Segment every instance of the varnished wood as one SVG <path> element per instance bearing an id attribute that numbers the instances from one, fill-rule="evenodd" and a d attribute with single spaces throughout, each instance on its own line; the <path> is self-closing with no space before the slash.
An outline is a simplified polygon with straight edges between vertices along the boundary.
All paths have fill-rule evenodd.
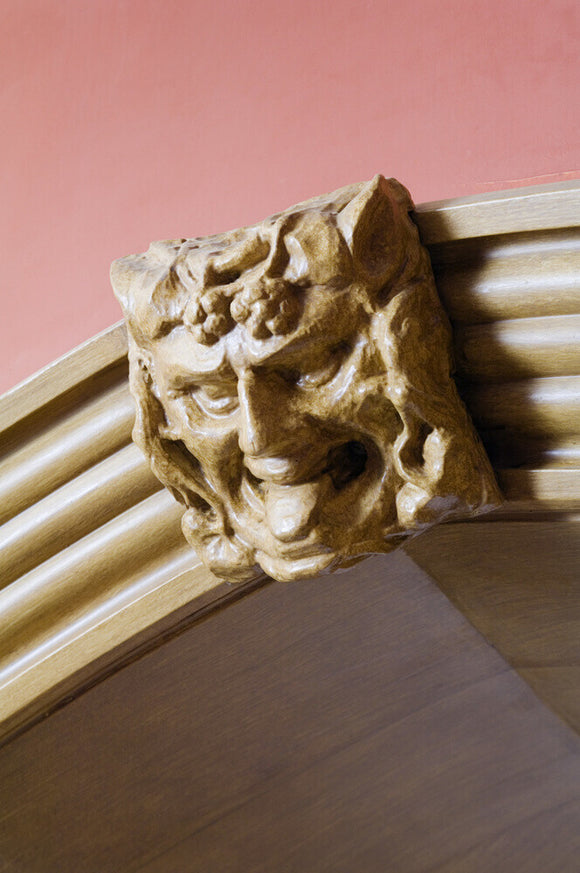
<path id="1" fill-rule="evenodd" d="M 0 573 L 1 587 L 5 587 L 25 573 L 143 500 L 159 489 L 159 483 L 143 463 L 142 455 L 135 446 L 129 445 L 93 466 L 17 515 L 0 527 Z"/>
<path id="2" fill-rule="evenodd" d="M 76 542 L 61 553 L 43 562 L 0 592 L 0 614 L 2 618 L 2 638 L 0 648 L 0 711 L 2 722 L 10 731 L 17 712 L 56 683 L 83 668 L 95 658 L 120 645 L 126 638 L 153 624 L 198 595 L 219 587 L 217 579 L 207 572 L 183 545 L 176 511 L 169 496 L 161 492 L 151 496 Z"/>
<path id="3" fill-rule="evenodd" d="M 19 421 L 33 414 L 39 409 L 52 403 L 65 393 L 86 380 L 90 381 L 96 373 L 114 366 L 127 355 L 126 331 L 123 322 L 119 322 L 88 341 L 45 368 L 8 392 L 0 399 L 0 430 L 7 430 Z M 90 395 L 90 385 L 86 393 Z"/>
<path id="4" fill-rule="evenodd" d="M 512 319 L 494 323 L 477 324 L 457 330 L 456 347 L 461 350 L 461 372 L 469 379 L 480 382 L 499 382 L 541 377 L 572 376 L 580 373 L 580 315 L 554 316 L 543 318 L 528 318 Z"/>
<path id="5" fill-rule="evenodd" d="M 576 873 L 580 851 L 580 739 L 555 717 L 410 560 L 400 552 L 371 560 L 343 575 L 313 583 L 272 584 L 218 612 L 104 682 L 0 750 L 0 855 L 8 869 L 57 873 L 157 873 L 207 871 L 331 871 L 335 873 L 514 873 Z"/>
<path id="6" fill-rule="evenodd" d="M 526 233 L 514 233 L 508 236 L 496 235 L 432 245 L 430 251 L 435 269 L 438 289 L 453 322 L 469 324 L 496 322 L 519 318 L 556 316 L 577 314 L 580 308 L 580 242 L 577 219 L 570 228 L 548 232 Z"/>
<path id="7" fill-rule="evenodd" d="M 129 341 L 130 386 L 138 411 L 133 437 L 149 460 L 153 472 L 183 506 L 182 532 L 204 564 L 220 578 L 243 581 L 261 570 L 279 581 L 290 581 L 336 571 L 371 553 L 392 551 L 405 536 L 450 519 L 465 519 L 488 512 L 503 503 L 491 466 L 451 378 L 451 329 L 436 291 L 430 260 L 411 218 L 412 197 L 397 180 L 377 177 L 301 203 L 252 226 L 208 237 L 153 242 L 146 253 L 120 258 L 111 265 L 111 282 L 126 319 Z"/>
<path id="8" fill-rule="evenodd" d="M 416 206 L 417 221 L 421 229 L 423 241 L 428 245 L 455 240 L 510 233 L 521 233 L 574 226 L 578 223 L 578 179 L 554 184 L 524 187 L 519 189 L 486 193 L 445 201 L 436 201 Z"/>
<path id="9" fill-rule="evenodd" d="M 571 227 L 531 232 L 496 233 L 502 226 L 490 226 L 487 235 L 439 243 L 430 247 L 438 288 L 453 325 L 458 384 L 490 456 L 511 511 L 547 509 L 577 511 L 580 462 L 580 374 L 578 320 L 580 309 L 580 235 L 576 219 Z M 572 187 L 566 186 L 567 194 L 572 196 Z"/>
<path id="10" fill-rule="evenodd" d="M 220 599 L 223 589 L 188 562 L 176 544 L 182 541 L 178 515 L 155 495 L 147 496 L 150 479 L 145 465 L 129 449 L 134 410 L 127 386 L 126 337 L 123 325 L 117 325 L 0 399 L 0 517 L 8 534 L 0 542 L 5 594 L 31 622 L 0 617 L 0 654 L 11 681 L 0 693 L 4 734 L 55 703 L 91 677 L 91 664 L 128 643 L 132 637 L 150 629 L 200 598 Z M 434 264 L 438 289 L 454 325 L 459 386 L 480 430 L 509 503 L 501 514 L 543 518 L 548 511 L 575 513 L 580 509 L 580 438 L 570 414 L 578 404 L 573 337 L 580 305 L 580 272 L 578 226 L 580 193 L 576 182 L 529 191 L 506 192 L 484 198 L 480 207 L 474 199 L 419 206 L 415 217 Z M 27 547 L 33 542 L 38 521 L 38 549 Z M 128 536 L 135 537 L 135 550 L 125 544 Z M 515 359 L 517 375 L 508 366 Z"/>
<path id="11" fill-rule="evenodd" d="M 550 706 L 580 732 L 580 519 L 576 521 L 530 522 L 498 522 L 485 525 L 454 525 L 427 532 L 406 545 L 405 550 L 437 583 L 441 589 Z"/>
<path id="12" fill-rule="evenodd" d="M 580 376 L 561 376 L 471 387 L 466 393 L 475 416 L 484 428 L 501 426 L 529 434 L 565 436 L 580 433 Z"/>
<path id="13" fill-rule="evenodd" d="M 517 517 L 524 509 L 528 514 L 543 511 L 565 512 L 573 517 L 578 515 L 578 492 L 580 488 L 580 469 L 565 467 L 550 469 L 499 469 L 497 473 L 500 486 L 508 501 L 504 511 L 500 510 L 495 514 L 499 517 Z"/>
<path id="14" fill-rule="evenodd" d="M 78 404 L 74 403 L 53 422 L 43 428 L 31 429 L 26 438 L 19 441 L 15 448 L 0 460 L 0 520 L 3 522 L 21 512 L 130 442 L 135 410 L 125 381 L 93 397 L 88 390 L 86 400 Z"/>

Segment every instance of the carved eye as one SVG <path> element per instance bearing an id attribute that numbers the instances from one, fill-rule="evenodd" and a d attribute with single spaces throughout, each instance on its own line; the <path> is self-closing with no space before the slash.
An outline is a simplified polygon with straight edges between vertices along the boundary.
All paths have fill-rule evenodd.
<path id="1" fill-rule="evenodd" d="M 302 388 L 309 389 L 320 387 L 334 379 L 342 365 L 345 357 L 350 349 L 348 343 L 342 342 L 328 350 L 326 359 L 317 366 L 302 374 L 298 383 Z"/>
<path id="2" fill-rule="evenodd" d="M 299 383 L 302 377 L 302 375 L 298 369 L 292 368 L 278 368 L 276 371 L 277 375 L 289 386 L 293 386 Z"/>
<path id="3" fill-rule="evenodd" d="M 241 274 L 240 270 L 233 269 L 229 270 L 219 271 L 216 270 L 213 277 L 214 283 L 221 286 L 232 284 L 240 278 Z"/>
<path id="4" fill-rule="evenodd" d="M 225 416 L 234 412 L 238 407 L 238 402 L 237 385 L 234 383 L 225 383 L 217 382 L 194 386 L 190 390 L 189 394 L 203 413 L 212 416 Z"/>

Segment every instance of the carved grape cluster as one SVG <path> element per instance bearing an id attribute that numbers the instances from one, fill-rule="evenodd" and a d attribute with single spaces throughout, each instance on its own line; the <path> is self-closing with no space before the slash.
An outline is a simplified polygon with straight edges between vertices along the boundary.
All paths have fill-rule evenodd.
<path id="1" fill-rule="evenodd" d="M 234 323 L 230 313 L 230 301 L 224 290 L 214 288 L 193 299 L 186 309 L 184 320 L 192 332 L 197 342 L 206 345 L 212 345 L 233 328 Z"/>
<path id="2" fill-rule="evenodd" d="M 281 279 L 262 279 L 257 282 L 244 288 L 233 300 L 231 306 L 231 313 L 236 323 L 243 323 L 255 339 L 265 339 L 273 335 L 282 335 L 292 330 L 296 323 L 299 315 L 299 302 L 296 291 L 288 283 Z"/>
<path id="3" fill-rule="evenodd" d="M 300 312 L 300 304 L 296 290 L 288 283 L 282 279 L 260 278 L 247 285 L 236 284 L 209 289 L 191 301 L 185 314 L 185 322 L 192 332 L 197 342 L 206 345 L 212 345 L 234 328 L 236 323 L 243 324 L 255 339 L 266 339 L 273 335 L 283 335 L 295 328 Z"/>

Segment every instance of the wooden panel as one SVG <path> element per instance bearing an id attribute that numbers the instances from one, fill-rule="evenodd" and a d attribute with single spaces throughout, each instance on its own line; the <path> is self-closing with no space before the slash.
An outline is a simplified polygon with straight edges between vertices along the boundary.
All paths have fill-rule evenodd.
<path id="1" fill-rule="evenodd" d="M 580 522 L 492 522 L 488 524 L 444 526 L 432 530 L 409 542 L 404 549 L 438 584 L 441 589 L 550 706 L 562 716 L 580 733 Z"/>
<path id="2" fill-rule="evenodd" d="M 469 397 L 469 404 L 474 416 L 483 429 L 499 428 L 516 433 L 524 433 L 530 436 L 552 436 L 557 438 L 580 433 L 580 376 L 562 376 L 473 387 L 463 392 Z"/>
<path id="3" fill-rule="evenodd" d="M 338 577 L 289 585 L 274 583 L 220 611 L 102 683 L 0 751 L 0 854 L 8 869 L 60 873 L 158 873 L 172 871 L 351 871 L 409 873 L 514 871 L 576 873 L 580 846 L 580 740 L 536 699 L 532 692 L 403 553 L 373 559 Z"/>

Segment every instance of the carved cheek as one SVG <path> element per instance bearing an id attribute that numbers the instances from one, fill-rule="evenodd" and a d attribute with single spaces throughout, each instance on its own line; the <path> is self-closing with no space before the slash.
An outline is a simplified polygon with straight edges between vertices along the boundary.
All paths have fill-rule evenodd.
<path id="1" fill-rule="evenodd" d="M 393 444 L 404 428 L 402 418 L 390 399 L 386 396 L 381 386 L 369 386 L 368 392 L 362 396 L 357 411 L 357 419 L 362 426 L 378 437 L 383 445 Z"/>
<path id="2" fill-rule="evenodd" d="M 234 413 L 221 419 L 215 419 L 203 413 L 191 397 L 185 396 L 168 401 L 164 407 L 171 438 L 182 441 L 190 453 L 199 459 L 202 465 L 209 463 L 217 467 L 221 464 L 229 465 L 237 452 L 238 414 Z"/>
<path id="3" fill-rule="evenodd" d="M 396 409 L 384 393 L 384 387 L 374 379 L 365 380 L 355 379 L 346 391 L 336 392 L 333 399 L 329 399 L 328 408 L 332 408 L 332 416 L 329 420 L 334 426 L 343 429 L 346 434 L 351 433 L 351 438 L 361 440 L 376 465 L 387 464 L 391 467 L 391 459 L 396 439 L 403 429 L 403 423 Z"/>

